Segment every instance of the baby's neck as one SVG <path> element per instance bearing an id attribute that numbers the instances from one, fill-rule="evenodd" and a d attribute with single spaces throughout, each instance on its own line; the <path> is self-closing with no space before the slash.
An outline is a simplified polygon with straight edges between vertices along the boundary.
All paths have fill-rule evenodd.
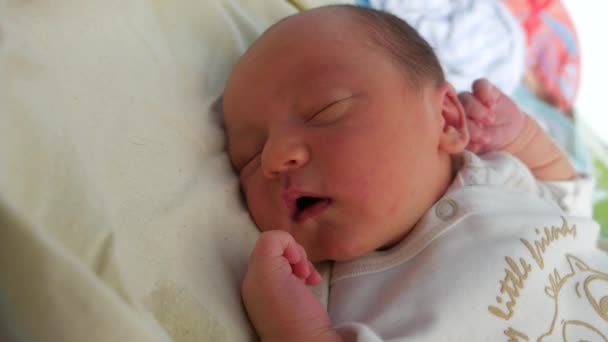
<path id="1" fill-rule="evenodd" d="M 432 206 L 443 197 L 453 182 L 457 174 L 463 166 L 464 163 L 463 154 L 459 153 L 450 156 L 450 171 L 448 180 L 438 193 L 432 204 L 427 209 L 413 224 L 405 229 L 402 237 L 395 241 L 393 241 L 377 249 L 377 251 L 385 251 L 390 249 L 396 245 L 401 241 L 408 236 L 413 229 Z"/>

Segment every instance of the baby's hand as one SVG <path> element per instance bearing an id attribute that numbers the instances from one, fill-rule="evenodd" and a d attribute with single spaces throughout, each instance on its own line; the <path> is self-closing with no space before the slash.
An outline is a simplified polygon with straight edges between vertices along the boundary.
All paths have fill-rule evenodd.
<path id="1" fill-rule="evenodd" d="M 291 341 L 319 340 L 331 335 L 331 323 L 327 312 L 306 285 L 316 285 L 320 283 L 322 278 L 308 259 L 305 251 L 286 231 L 272 230 L 261 234 L 251 255 L 250 262 L 242 286 L 241 292 L 249 317 L 259 336 L 262 340 Z"/>
<path id="2" fill-rule="evenodd" d="M 467 149 L 475 153 L 483 153 L 500 149 L 512 142 L 517 136 L 523 128 L 525 120 L 525 115 L 510 98 L 493 85 L 487 79 L 479 79 L 474 82 L 472 88 L 472 92 L 463 92 L 459 94 L 459 98 L 464 108 L 467 119 L 467 124 L 470 135 L 470 139 Z"/>

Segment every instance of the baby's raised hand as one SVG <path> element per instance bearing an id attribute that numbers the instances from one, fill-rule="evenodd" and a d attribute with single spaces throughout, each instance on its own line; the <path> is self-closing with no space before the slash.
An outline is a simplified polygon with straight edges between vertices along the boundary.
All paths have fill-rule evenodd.
<path id="1" fill-rule="evenodd" d="M 242 284 L 241 292 L 248 314 L 258 334 L 262 340 L 290 341 L 309 340 L 318 340 L 330 333 L 331 324 L 327 312 L 306 285 L 317 285 L 322 281 L 321 277 L 309 260 L 303 248 L 286 231 L 272 230 L 261 234 L 252 253 L 246 274 Z"/>
<path id="2" fill-rule="evenodd" d="M 467 149 L 475 153 L 483 153 L 500 149 L 513 141 L 523 128 L 525 120 L 525 115 L 509 97 L 502 92 L 486 79 L 479 79 L 474 82 L 472 86 L 472 92 L 463 92 L 459 94 L 459 98 L 464 108 L 467 119 L 467 124 L 470 135 L 470 140 Z"/>

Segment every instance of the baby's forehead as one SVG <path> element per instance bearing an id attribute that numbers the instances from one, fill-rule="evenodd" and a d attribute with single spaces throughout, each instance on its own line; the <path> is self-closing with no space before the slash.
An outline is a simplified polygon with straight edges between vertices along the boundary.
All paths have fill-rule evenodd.
<path id="1" fill-rule="evenodd" d="M 316 95 L 334 92 L 338 89 L 364 82 L 376 74 L 363 72 L 370 68 L 369 64 L 357 63 L 363 60 L 369 61 L 389 60 L 393 63 L 393 59 L 384 49 L 376 44 L 372 44 L 361 37 L 362 27 L 367 30 L 366 25 L 359 25 L 345 9 L 332 9 L 314 10 L 290 17 L 273 26 L 260 37 L 242 57 L 233 70 L 228 80 L 224 98 L 225 120 L 233 124 L 250 119 L 242 113 L 268 105 L 255 99 L 257 94 L 261 98 L 269 98 L 267 93 L 279 93 L 283 91 L 297 89 L 308 95 L 312 91 Z M 248 108 L 244 108 L 243 102 L 249 102 Z M 402 67 L 395 64 L 396 72 Z M 243 101 L 243 96 L 247 96 L 247 101 Z M 233 110 L 233 115 L 226 115 Z M 353 34 L 356 30 L 360 34 Z"/>
<path id="2" fill-rule="evenodd" d="M 340 55 L 353 59 L 364 54 L 377 53 L 376 48 L 369 48 L 369 44 L 363 43 L 360 35 L 352 35 L 356 27 L 350 20 L 346 10 L 325 9 L 323 10 L 313 10 L 287 18 L 270 28 L 257 40 L 253 44 L 238 61 L 231 73 L 225 91 L 237 89 L 239 84 L 250 83 L 249 81 L 259 78 L 261 73 L 266 73 L 268 78 L 279 77 L 278 73 L 274 72 L 272 63 L 280 63 L 289 58 L 293 57 L 298 60 L 291 64 L 293 77 L 301 81 L 308 79 L 312 76 L 326 75 L 330 77 L 348 69 L 348 65 Z M 238 89 L 244 91 L 248 89 Z"/>
<path id="3" fill-rule="evenodd" d="M 302 12 L 288 17 L 280 21 L 272 26 L 261 35 L 252 45 L 243 57 L 245 58 L 251 53 L 258 49 L 268 48 L 269 45 L 287 45 L 288 43 L 300 45 L 308 44 L 314 42 L 320 43 L 330 41 L 340 44 L 341 42 L 362 43 L 365 37 L 370 35 L 373 30 L 349 10 L 340 6 L 327 6 Z"/>

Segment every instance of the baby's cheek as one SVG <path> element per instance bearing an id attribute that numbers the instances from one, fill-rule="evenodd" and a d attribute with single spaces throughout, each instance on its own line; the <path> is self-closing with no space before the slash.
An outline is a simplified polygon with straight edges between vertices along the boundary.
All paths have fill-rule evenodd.
<path id="1" fill-rule="evenodd" d="M 269 215 L 268 200 L 262 196 L 263 192 L 258 189 L 255 184 L 250 184 L 247 191 L 246 196 L 247 208 L 250 214 L 253 219 L 259 230 L 264 231 L 275 229 L 269 219 L 272 215 Z"/>
<path id="2" fill-rule="evenodd" d="M 334 185 L 348 198 L 350 203 L 356 203 L 363 208 L 368 207 L 373 204 L 374 197 L 377 196 L 378 180 L 373 167 L 355 164 L 347 168 L 343 168 L 342 170 L 334 171 L 334 180 Z"/>
<path id="3" fill-rule="evenodd" d="M 371 178 L 367 175 L 362 175 L 351 182 L 350 187 L 351 196 L 359 203 L 364 207 L 368 207 L 373 204 L 373 193 L 371 183 Z"/>

